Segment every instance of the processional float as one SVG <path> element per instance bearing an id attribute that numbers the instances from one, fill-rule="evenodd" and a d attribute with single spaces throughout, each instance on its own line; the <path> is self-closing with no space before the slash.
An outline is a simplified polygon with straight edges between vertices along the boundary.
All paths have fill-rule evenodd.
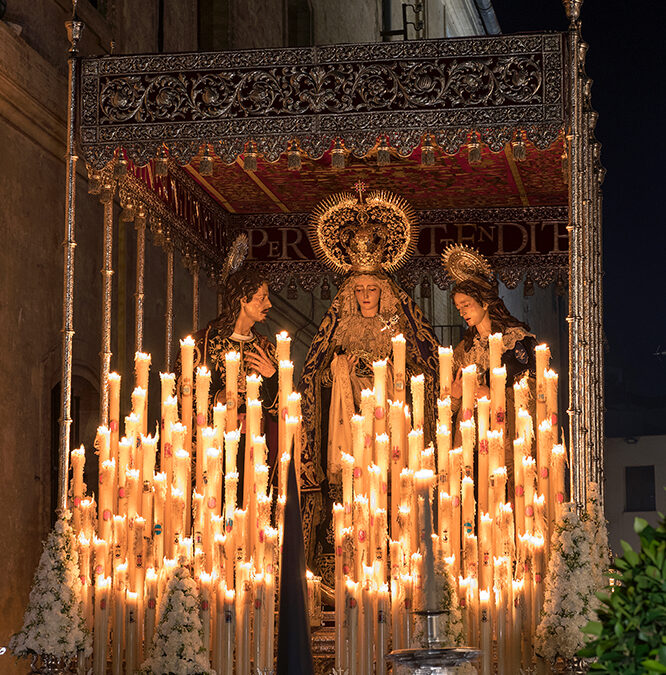
<path id="1" fill-rule="evenodd" d="M 181 452 L 190 441 L 187 423 L 171 432 L 172 480 L 153 474 L 158 438 L 147 434 L 144 373 L 149 358 L 143 355 L 143 254 L 147 225 L 166 249 L 167 264 L 166 372 L 173 343 L 173 247 L 187 253 L 193 277 L 194 325 L 198 322 L 199 272 L 217 273 L 233 240 L 233 219 L 215 222 L 213 203 L 176 164 L 198 161 L 202 177 L 218 159 L 231 164 L 243 156 L 245 172 L 256 170 L 258 156 L 274 162 L 287 151 L 290 168 L 298 168 L 302 159 L 327 157 L 337 170 L 353 157 L 375 158 L 381 167 L 393 157 L 406 157 L 419 148 L 422 164 L 429 165 L 437 153 L 456 156 L 466 147 L 468 164 L 476 164 L 484 144 L 491 154 L 507 148 L 514 164 L 531 151 L 537 156 L 558 142 L 563 154 L 568 200 L 569 365 L 568 444 L 571 454 L 572 500 L 584 505 L 588 480 L 601 483 L 602 411 L 600 189 L 603 173 L 593 132 L 597 116 L 590 106 L 590 81 L 583 71 L 586 47 L 580 36 L 579 2 L 565 3 L 570 22 L 569 34 L 550 34 L 229 53 L 139 57 L 126 56 L 78 59 L 78 41 L 82 27 L 76 19 L 68 24 L 70 37 L 66 223 L 64 267 L 62 412 L 60 438 L 59 507 L 67 508 L 71 456 L 76 525 L 92 547 L 94 506 L 81 495 L 80 454 L 70 448 L 77 144 L 90 169 L 90 185 L 104 204 L 101 389 L 100 478 L 110 480 L 97 494 L 98 521 L 99 555 L 105 561 L 100 578 L 86 577 L 98 622 L 117 588 L 109 582 L 111 543 L 116 531 L 126 533 L 120 549 L 135 559 L 117 573 L 138 590 L 125 590 L 124 612 L 149 610 L 142 631 L 151 630 L 151 614 L 160 577 L 142 573 L 144 559 L 168 552 L 155 543 L 155 518 L 161 509 L 170 534 L 194 532 L 207 556 L 197 558 L 195 547 L 188 550 L 210 609 L 213 603 L 210 574 L 212 561 L 233 556 L 233 545 L 221 542 L 230 512 L 217 500 L 207 521 L 200 518 L 215 501 L 198 478 L 210 472 L 213 487 L 226 483 L 232 493 L 233 471 L 221 475 L 223 461 L 231 469 L 234 437 L 221 410 L 197 436 L 196 495 L 190 496 Z M 118 186 L 125 209 L 122 215 L 137 224 L 136 386 L 132 395 L 132 413 L 125 421 L 125 444 L 121 443 L 118 392 L 111 370 L 111 291 L 114 195 Z M 488 519 L 471 517 L 480 538 L 467 537 L 464 548 L 474 548 L 479 572 L 509 578 L 505 560 L 488 570 Z M 538 475 L 536 495 L 513 508 L 514 529 L 523 517 L 531 538 L 548 498 Z M 462 509 L 470 502 L 470 487 L 462 479 L 458 507 L 453 507 L 457 480 L 438 493 L 434 510 Z M 488 445 L 488 471 L 495 475 L 502 462 L 491 453 L 493 428 L 492 401 L 482 407 L 475 435 L 485 426 Z M 469 465 L 449 451 L 449 463 L 418 470 L 433 471 L 418 478 L 428 489 L 435 474 L 452 476 Z M 274 542 L 279 535 L 266 527 L 260 549 L 268 570 L 277 553 Z M 172 384 L 165 376 L 162 419 L 175 417 Z M 470 622 L 487 615 L 482 603 L 493 604 L 477 590 L 464 590 L 479 612 Z M 551 445 L 553 430 L 536 421 L 536 447 Z M 211 626 L 218 632 L 232 601 L 225 593 Z M 442 368 L 440 419 L 446 426 L 446 368 Z M 144 506 L 154 519 L 150 537 L 140 537 L 143 517 Z M 561 459 L 556 451 L 548 480 L 560 482 Z M 511 278 L 511 258 L 496 257 L 500 275 Z M 266 488 L 262 471 L 245 478 L 259 481 L 257 514 Z M 528 541 L 520 554 L 538 559 L 539 542 Z M 537 469 L 524 450 L 523 470 L 531 477 Z M 176 192 L 190 185 L 195 196 L 178 201 Z M 204 393 L 206 374 L 202 371 L 191 381 Z M 129 517 L 134 514 L 133 537 L 118 518 Z M 390 603 L 380 586 L 372 603 Z M 331 105 L 335 91 L 348 92 L 343 102 Z M 163 430 L 159 438 L 162 461 L 168 433 Z M 257 665 L 271 660 L 267 652 L 255 655 Z M 239 565 L 240 584 L 244 594 L 249 586 Z M 121 462 L 135 465 L 122 476 Z M 364 591 L 345 586 L 345 596 Z M 265 589 L 271 573 L 266 570 L 261 583 Z M 479 487 L 479 499 L 492 499 Z M 266 612 L 258 625 L 270 625 Z M 105 643 L 98 628 L 95 643 Z M 174 555 L 175 535 L 167 546 Z M 234 511 L 234 525 L 244 517 Z M 447 445 L 445 432 L 436 441 Z M 226 592 L 232 591 L 225 571 Z"/>

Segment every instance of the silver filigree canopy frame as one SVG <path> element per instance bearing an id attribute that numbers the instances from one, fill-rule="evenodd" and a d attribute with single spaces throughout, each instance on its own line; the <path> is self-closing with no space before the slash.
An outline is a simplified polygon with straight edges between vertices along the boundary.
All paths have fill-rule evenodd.
<path id="1" fill-rule="evenodd" d="M 409 155 L 426 134 L 451 155 L 459 150 L 473 129 L 492 150 L 500 151 L 521 129 L 537 148 L 547 148 L 565 126 L 565 38 L 560 33 L 443 40 L 414 41 L 288 49 L 140 56 L 113 56 L 82 60 L 81 107 L 79 142 L 83 158 L 98 170 L 111 160 L 117 147 L 123 147 L 133 162 L 143 166 L 164 147 L 180 164 L 189 162 L 203 143 L 209 143 L 223 161 L 230 163 L 248 149 L 262 154 L 268 161 L 276 161 L 293 141 L 312 158 L 321 158 L 336 139 L 357 156 L 367 155 L 382 137 L 402 155 Z"/>

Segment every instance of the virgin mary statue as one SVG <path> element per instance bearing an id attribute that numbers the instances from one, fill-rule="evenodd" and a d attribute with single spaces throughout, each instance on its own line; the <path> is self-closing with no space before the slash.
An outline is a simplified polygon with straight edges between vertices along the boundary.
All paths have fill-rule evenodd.
<path id="1" fill-rule="evenodd" d="M 373 388 L 373 361 L 387 360 L 386 397 L 393 400 L 396 390 L 405 386 L 401 379 L 394 384 L 392 366 L 392 338 L 402 333 L 406 343 L 406 382 L 413 375 L 423 374 L 425 381 L 425 438 L 430 438 L 434 429 L 434 385 L 437 368 L 438 341 L 431 327 L 414 301 L 390 276 L 413 252 L 418 232 L 413 211 L 403 199 L 386 192 L 370 192 L 365 199 L 360 185 L 358 194 L 344 193 L 328 198 L 314 210 L 310 225 L 311 240 L 319 258 L 335 271 L 345 275 L 342 283 L 311 344 L 304 366 L 299 386 L 302 398 L 304 441 L 302 460 L 303 512 L 308 563 L 326 582 L 332 581 L 334 562 L 333 534 L 331 524 L 333 502 L 341 502 L 341 452 L 352 453 L 351 417 L 360 411 L 362 390 Z"/>

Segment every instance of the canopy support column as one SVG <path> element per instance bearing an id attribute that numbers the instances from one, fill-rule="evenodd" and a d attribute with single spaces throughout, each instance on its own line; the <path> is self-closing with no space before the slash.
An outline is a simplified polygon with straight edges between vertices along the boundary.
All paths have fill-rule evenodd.
<path id="1" fill-rule="evenodd" d="M 66 192 L 63 279 L 62 365 L 61 376 L 61 407 L 58 476 L 58 509 L 63 510 L 67 509 L 67 493 L 69 469 L 71 414 L 72 357 L 73 338 L 75 333 L 73 323 L 74 295 L 74 274 L 76 191 L 76 167 L 78 158 L 75 149 L 76 93 L 78 85 L 78 44 L 84 24 L 74 18 L 65 24 L 70 44 L 68 63 L 68 99 L 66 155 Z"/>

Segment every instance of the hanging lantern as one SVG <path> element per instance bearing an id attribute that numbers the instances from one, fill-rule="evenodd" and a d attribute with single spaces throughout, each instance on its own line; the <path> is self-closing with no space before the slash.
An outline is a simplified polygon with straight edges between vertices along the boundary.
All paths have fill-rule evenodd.
<path id="1" fill-rule="evenodd" d="M 341 169 L 345 168 L 345 152 L 339 139 L 335 139 L 335 144 L 331 152 L 331 168 L 336 169 Z"/>
<path id="2" fill-rule="evenodd" d="M 525 280 L 524 285 L 523 293 L 525 298 L 534 295 L 534 284 L 530 276 L 528 275 Z"/>
<path id="3" fill-rule="evenodd" d="M 434 148 L 432 145 L 429 134 L 427 135 L 422 144 L 421 149 L 421 166 L 433 166 L 435 162 Z"/>
<path id="4" fill-rule="evenodd" d="M 123 209 L 120 215 L 120 219 L 126 222 L 133 221 L 135 214 L 135 205 L 131 199 L 127 199 L 123 205 Z"/>
<path id="5" fill-rule="evenodd" d="M 292 275 L 288 284 L 287 289 L 287 299 L 297 299 L 298 295 L 298 290 L 295 279 Z"/>
<path id="6" fill-rule="evenodd" d="M 213 159 L 209 152 L 208 145 L 204 146 L 204 151 L 199 163 L 199 174 L 205 177 L 213 175 Z"/>
<path id="7" fill-rule="evenodd" d="M 421 298 L 427 299 L 431 299 L 432 289 L 430 277 L 426 276 L 422 278 L 420 290 L 421 290 Z"/>
<path id="8" fill-rule="evenodd" d="M 128 163 L 123 154 L 120 150 L 116 159 L 114 166 L 114 177 L 116 180 L 126 176 Z"/>
<path id="9" fill-rule="evenodd" d="M 391 160 L 390 150 L 388 145 L 385 139 L 381 140 L 377 153 L 377 166 L 386 166 L 390 164 Z"/>
<path id="10" fill-rule="evenodd" d="M 331 300 L 331 292 L 329 283 L 328 276 L 324 276 L 320 289 L 320 296 L 321 300 Z"/>
<path id="11" fill-rule="evenodd" d="M 287 153 L 287 166 L 288 170 L 293 171 L 300 171 L 302 167 L 302 161 L 300 152 L 296 143 L 292 142 Z"/>
<path id="12" fill-rule="evenodd" d="M 245 153 L 244 158 L 243 166 L 246 171 L 257 171 L 257 158 L 258 154 L 256 150 L 256 146 L 254 142 L 250 142 L 249 146 L 249 150 Z"/>
<path id="13" fill-rule="evenodd" d="M 101 176 L 100 172 L 93 170 L 88 166 L 88 194 L 99 194 L 101 189 Z"/>
<path id="14" fill-rule="evenodd" d="M 522 133 L 522 131 L 518 131 L 517 135 L 516 140 L 512 141 L 512 148 L 513 154 L 515 161 L 522 162 L 526 160 L 526 148 Z"/>
<path id="15" fill-rule="evenodd" d="M 470 165 L 476 165 L 481 163 L 481 147 L 479 142 L 477 133 L 474 132 L 470 141 L 468 145 L 468 161 Z"/>
<path id="16" fill-rule="evenodd" d="M 167 154 L 162 146 L 158 151 L 155 161 L 155 175 L 163 177 L 168 175 L 168 171 Z"/>

